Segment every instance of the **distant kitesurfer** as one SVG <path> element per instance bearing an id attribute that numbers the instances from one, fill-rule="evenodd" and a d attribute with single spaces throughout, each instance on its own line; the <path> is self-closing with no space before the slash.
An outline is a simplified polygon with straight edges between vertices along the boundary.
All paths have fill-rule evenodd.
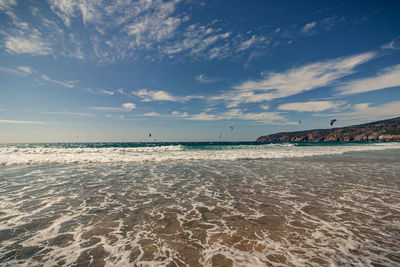
<path id="1" fill-rule="evenodd" d="M 230 127 L 231 132 L 234 128 L 233 126 L 230 126 Z"/>
<path id="2" fill-rule="evenodd" d="M 150 134 L 149 132 L 149 138 L 153 137 L 152 136 L 151 132 Z"/>
<path id="3" fill-rule="evenodd" d="M 332 119 L 330 123 L 331 126 L 333 126 L 333 125 L 337 120 L 336 119 Z"/>
<path id="4" fill-rule="evenodd" d="M 303 123 L 299 120 L 298 119 L 297 124 L 301 124 Z"/>

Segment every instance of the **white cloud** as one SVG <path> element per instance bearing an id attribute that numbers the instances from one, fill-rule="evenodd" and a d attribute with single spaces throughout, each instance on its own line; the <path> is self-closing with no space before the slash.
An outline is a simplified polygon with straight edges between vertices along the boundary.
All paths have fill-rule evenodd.
<path id="1" fill-rule="evenodd" d="M 122 104 L 122 106 L 123 108 L 128 110 L 130 111 L 136 108 L 136 105 L 133 103 L 126 103 Z"/>
<path id="2" fill-rule="evenodd" d="M 206 98 L 204 96 L 196 95 L 187 95 L 189 96 L 178 97 L 177 100 L 181 102 L 184 102 L 189 101 L 193 99 L 202 99 Z"/>
<path id="3" fill-rule="evenodd" d="M 45 55 L 50 54 L 51 50 L 48 46 L 48 44 L 40 40 L 39 35 L 37 34 L 33 34 L 28 37 L 29 38 L 24 37 L 10 36 L 7 37 L 5 42 L 5 46 L 8 53 L 24 54 L 39 55 Z"/>
<path id="4" fill-rule="evenodd" d="M 123 0 L 115 1 L 93 0 L 47 0 L 51 13 L 45 12 L 48 8 L 42 7 L 38 8 L 29 3 L 32 13 L 35 18 L 35 27 L 40 30 L 42 34 L 32 36 L 29 24 L 20 19 L 26 18 L 21 9 L 7 9 L 8 14 L 15 11 L 15 16 L 11 17 L 13 28 L 7 29 L 10 37 L 5 41 L 8 53 L 26 53 L 34 55 L 43 55 L 52 54 L 56 57 L 60 55 L 77 59 L 94 59 L 101 63 L 111 63 L 128 59 L 151 61 L 158 61 L 163 59 L 181 61 L 188 60 L 213 60 L 239 56 L 237 52 L 243 55 L 256 49 L 263 50 L 272 42 L 267 37 L 247 31 L 234 33 L 226 30 L 227 25 L 217 26 L 221 23 L 217 20 L 205 24 L 189 23 L 193 5 L 197 5 L 192 1 L 168 0 L 141 0 L 137 1 Z M 0 0 L 4 6 L 10 7 L 10 3 L 16 3 L 16 1 Z M 185 11 L 182 6 L 188 7 Z"/>
<path id="5" fill-rule="evenodd" d="M 81 44 L 72 40 L 76 48 L 65 47 L 62 54 L 83 60 L 84 54 L 81 48 L 83 43 L 91 43 L 93 48 L 84 53 L 95 55 L 101 63 L 108 63 L 132 57 L 137 57 L 140 55 L 136 51 L 152 50 L 153 55 L 141 53 L 145 58 L 152 60 L 157 57 L 160 51 L 160 43 L 167 41 L 179 33 L 178 29 L 181 25 L 189 20 L 188 16 L 181 13 L 175 14 L 176 7 L 181 1 L 174 0 L 168 1 L 159 0 L 121 1 L 85 0 L 49 0 L 51 9 L 61 20 L 64 25 L 69 28 L 68 31 L 74 30 L 73 26 L 81 24 L 90 32 L 89 39 L 84 40 L 80 40 Z M 75 36 L 83 36 L 82 34 L 75 32 Z"/>
<path id="6" fill-rule="evenodd" d="M 159 8 L 156 12 L 147 14 L 140 18 L 132 24 L 126 26 L 126 31 L 129 35 L 134 37 L 135 46 L 146 46 L 152 41 L 160 42 L 166 39 L 173 37 L 177 28 L 181 24 L 182 20 L 181 18 L 175 17 L 170 16 L 174 10 L 175 3 L 170 2 L 160 4 Z"/>
<path id="7" fill-rule="evenodd" d="M 221 59 L 229 57 L 231 54 L 231 48 L 228 43 L 223 45 L 214 47 L 210 49 L 207 53 L 207 59 L 211 60 L 216 59 Z"/>
<path id="8" fill-rule="evenodd" d="M 157 101 L 178 101 L 176 98 L 167 92 L 162 90 L 155 91 L 151 91 L 146 89 L 141 89 L 137 91 L 132 91 L 132 93 L 142 98 L 142 102 Z"/>
<path id="9" fill-rule="evenodd" d="M 260 104 L 260 108 L 264 110 L 267 110 L 271 107 L 269 105 L 265 104 L 261 105 Z"/>
<path id="10" fill-rule="evenodd" d="M 362 93 L 371 91 L 380 90 L 387 88 L 393 87 L 400 86 L 400 64 L 390 67 L 386 68 L 376 76 L 372 77 L 354 80 L 347 82 L 343 85 L 335 89 L 340 90 L 342 95 L 346 95 Z"/>
<path id="11" fill-rule="evenodd" d="M 26 73 L 31 74 L 33 72 L 31 68 L 27 66 L 19 66 L 17 69 Z"/>
<path id="12" fill-rule="evenodd" d="M 165 47 L 163 52 L 170 57 L 176 57 L 178 53 L 194 58 L 199 58 L 206 59 L 210 60 L 216 58 L 222 58 L 226 57 L 231 54 L 231 48 L 229 45 L 229 37 L 231 36 L 231 32 L 224 32 L 220 33 L 221 29 L 216 29 L 209 27 L 201 26 L 197 24 L 193 24 L 185 28 L 183 35 L 183 39 L 178 40 L 169 45 Z"/>
<path id="13" fill-rule="evenodd" d="M 0 119 L 0 123 L 18 124 L 45 124 L 45 122 L 35 121 L 29 121 L 13 120 L 6 120 Z"/>
<path id="14" fill-rule="evenodd" d="M 13 6 L 17 4 L 17 1 L 15 0 L 0 0 L 0 11 L 2 10 L 6 10 L 10 8 L 12 6 Z"/>
<path id="15" fill-rule="evenodd" d="M 93 22 L 99 20 L 101 17 L 101 13 L 97 12 L 99 7 L 101 8 L 102 1 L 96 0 L 83 0 L 78 2 L 78 7 L 81 13 L 84 24 L 86 24 L 89 22 Z"/>
<path id="16" fill-rule="evenodd" d="M 70 26 L 71 22 L 71 18 L 75 16 L 74 10 L 76 5 L 76 1 L 72 0 L 49 0 L 50 4 L 50 7 L 53 11 L 55 13 L 61 18 L 66 26 Z"/>
<path id="17" fill-rule="evenodd" d="M 114 95 L 114 92 L 106 90 L 98 90 L 102 93 L 108 95 Z"/>
<path id="18" fill-rule="evenodd" d="M 213 114 L 209 114 L 205 112 L 202 112 L 198 114 L 188 115 L 190 116 L 186 115 L 185 118 L 187 118 L 189 120 L 201 120 L 210 121 L 217 120 L 221 120 L 223 119 L 222 116 L 218 116 Z"/>
<path id="19" fill-rule="evenodd" d="M 304 25 L 302 29 L 301 28 L 301 33 L 308 33 L 316 26 L 316 22 L 314 21 L 315 22 L 306 23 L 308 24 Z"/>
<path id="20" fill-rule="evenodd" d="M 125 93 L 123 88 L 119 88 L 118 90 L 117 88 L 117 92 L 121 93 L 119 94 L 124 94 Z"/>
<path id="21" fill-rule="evenodd" d="M 111 112 L 127 112 L 131 111 L 136 108 L 136 105 L 133 103 L 124 103 L 120 106 L 122 107 L 101 107 L 99 106 L 91 107 L 92 110 L 100 111 Z"/>
<path id="22" fill-rule="evenodd" d="M 159 113 L 155 112 L 151 112 L 143 114 L 143 116 L 152 117 L 160 117 L 161 115 Z"/>
<path id="23" fill-rule="evenodd" d="M 236 51 L 237 52 L 243 51 L 255 46 L 260 46 L 260 45 L 264 46 L 264 47 L 269 45 L 270 43 L 270 39 L 269 41 L 266 37 L 253 35 L 250 39 L 247 40 L 240 43 L 237 48 Z"/>
<path id="24" fill-rule="evenodd" d="M 5 14 L 6 14 L 11 18 L 12 22 L 12 23 L 15 27 L 21 31 L 27 30 L 29 27 L 28 23 L 24 22 L 20 19 L 18 17 L 10 7 L 9 6 L 6 10 Z M 1 7 L 0 9 L 1 11 Z"/>
<path id="25" fill-rule="evenodd" d="M 8 68 L 0 66 L 0 71 L 5 72 L 10 74 L 19 75 L 26 75 L 26 73 L 13 69 Z"/>
<path id="26" fill-rule="evenodd" d="M 366 62 L 374 58 L 376 53 L 370 52 L 367 53 L 313 63 L 292 69 L 282 73 L 277 73 L 271 72 L 267 73 L 263 72 L 264 76 L 262 80 L 248 80 L 234 87 L 234 91 L 227 92 L 219 96 L 211 98 L 213 100 L 225 100 L 231 102 L 228 106 L 233 107 L 241 103 L 254 103 L 274 100 L 272 99 L 282 98 L 297 94 L 317 88 L 327 86 L 331 84 L 338 79 L 348 75 L 354 73 L 357 66 Z"/>
<path id="27" fill-rule="evenodd" d="M 190 114 L 186 112 L 173 111 L 171 114 L 163 115 L 157 112 L 150 112 L 142 115 L 144 116 L 155 117 L 172 118 L 176 118 L 193 121 L 210 121 L 233 120 L 239 120 L 254 121 L 258 123 L 267 124 L 295 124 L 295 122 L 291 122 L 287 120 L 284 116 L 277 112 L 273 112 L 247 113 L 239 109 L 231 109 L 224 112 L 217 113 L 219 112 L 209 113 L 213 111 L 212 109 L 207 109 L 202 112 L 195 114 Z"/>
<path id="28" fill-rule="evenodd" d="M 297 102 L 287 103 L 279 105 L 278 109 L 281 110 L 293 111 L 304 112 L 316 112 L 323 111 L 334 108 L 338 108 L 337 107 L 345 104 L 345 102 L 320 101 L 311 101 L 307 102 Z"/>
<path id="29" fill-rule="evenodd" d="M 208 121 L 229 120 L 246 120 L 255 121 L 259 123 L 268 124 L 295 124 L 295 122 L 290 122 L 283 116 L 279 113 L 275 112 L 246 113 L 239 109 L 231 109 L 227 111 L 220 113 L 213 113 L 203 112 L 196 114 L 190 114 L 184 113 L 178 116 L 184 119 L 188 120 L 203 121 Z"/>
<path id="30" fill-rule="evenodd" d="M 223 79 L 212 77 L 208 77 L 204 74 L 200 74 L 195 77 L 195 80 L 201 83 L 214 83 L 220 81 L 224 80 Z"/>
<path id="31" fill-rule="evenodd" d="M 61 86 L 69 88 L 73 88 L 76 87 L 76 82 L 74 81 L 63 81 L 55 80 L 50 78 L 46 75 L 41 75 L 41 79 L 44 81 L 50 82 Z"/>
<path id="32" fill-rule="evenodd" d="M 400 49 L 400 37 L 398 37 L 396 38 L 390 42 L 382 46 L 382 49 Z"/>

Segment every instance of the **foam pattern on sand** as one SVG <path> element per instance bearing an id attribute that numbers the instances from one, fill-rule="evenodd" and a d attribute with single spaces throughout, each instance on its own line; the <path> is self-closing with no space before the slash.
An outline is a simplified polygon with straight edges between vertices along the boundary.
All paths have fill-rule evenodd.
<path id="1" fill-rule="evenodd" d="M 2 167 L 0 174 L 0 261 L 1 265 L 48 266 L 62 265 L 71 266 L 196 266 L 318 266 L 340 265 L 367 266 L 400 266 L 400 164 L 381 161 L 333 160 L 317 159 L 223 161 L 182 161 L 154 163 L 63 165 L 21 166 Z"/>

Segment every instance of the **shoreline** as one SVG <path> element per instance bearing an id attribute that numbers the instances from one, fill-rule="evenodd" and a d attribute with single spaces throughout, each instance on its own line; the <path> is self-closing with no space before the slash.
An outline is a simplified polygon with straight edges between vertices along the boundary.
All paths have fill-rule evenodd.
<path id="1" fill-rule="evenodd" d="M 212 160 L 153 162 L 117 164 L 69 164 L 5 167 L 0 175 L 1 200 L 0 231 L 2 235 L 1 262 L 11 265 L 71 265 L 78 264 L 140 266 L 156 265 L 239 266 L 287 266 L 372 265 L 399 265 L 398 252 L 400 248 L 395 235 L 399 232 L 400 208 L 400 148 L 380 151 L 348 152 L 344 154 L 296 158 L 217 161 Z"/>

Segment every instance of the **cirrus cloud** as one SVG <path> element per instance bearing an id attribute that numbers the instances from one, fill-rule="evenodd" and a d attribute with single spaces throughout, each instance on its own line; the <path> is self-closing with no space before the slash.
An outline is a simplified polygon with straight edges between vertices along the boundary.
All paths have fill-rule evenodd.
<path id="1" fill-rule="evenodd" d="M 145 88 L 144 88 L 137 91 L 132 91 L 133 94 L 141 98 L 142 98 L 142 102 L 157 101 L 177 101 L 177 99 L 173 96 L 167 92 L 162 90 L 154 91 L 149 90 Z"/>
<path id="2" fill-rule="evenodd" d="M 15 120 L 10 120 L 0 119 L 0 123 L 17 124 L 45 124 L 45 122 L 37 121 L 31 121 Z"/>
<path id="3" fill-rule="evenodd" d="M 384 69 L 374 77 L 363 78 L 363 79 L 352 80 L 343 84 L 342 86 L 335 88 L 340 91 L 341 91 L 341 95 L 348 95 L 362 93 L 379 90 L 392 87 L 400 86 L 400 64 L 390 67 Z"/>
<path id="4" fill-rule="evenodd" d="M 234 90 L 226 92 L 218 96 L 210 98 L 212 100 L 224 100 L 229 102 L 228 107 L 235 107 L 242 103 L 257 103 L 286 97 L 298 94 L 318 88 L 330 85 L 339 79 L 355 72 L 356 67 L 376 57 L 375 51 L 366 53 L 312 63 L 291 69 L 281 73 L 271 72 L 262 72 L 263 78 L 258 80 L 251 80 L 245 81 L 233 87 Z"/>
<path id="5" fill-rule="evenodd" d="M 6 38 L 5 45 L 7 52 L 13 54 L 21 54 L 42 55 L 47 55 L 51 52 L 51 48 L 47 46 L 49 45 L 48 44 L 42 41 L 35 35 L 32 35 L 28 37 L 29 38 L 18 36 L 9 36 Z"/>
<path id="6" fill-rule="evenodd" d="M 92 110 L 108 112 L 127 112 L 131 111 L 136 108 L 136 104 L 132 103 L 124 103 L 120 106 L 122 107 L 113 107 L 99 106 L 91 107 Z"/>
<path id="7" fill-rule="evenodd" d="M 337 107 L 345 104 L 345 102 L 339 101 L 340 102 L 326 101 L 310 101 L 308 102 L 295 102 L 282 104 L 278 106 L 279 111 L 280 110 L 292 111 L 305 112 L 318 112 L 323 111 L 334 108 L 338 108 Z"/>

